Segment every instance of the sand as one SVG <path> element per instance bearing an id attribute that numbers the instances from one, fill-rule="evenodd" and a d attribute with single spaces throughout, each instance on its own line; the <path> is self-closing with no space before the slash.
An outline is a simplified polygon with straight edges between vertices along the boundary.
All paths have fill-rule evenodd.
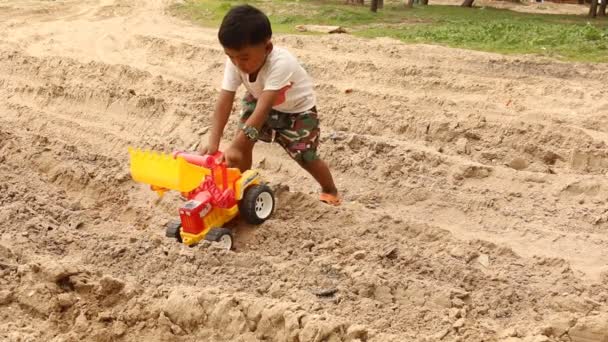
<path id="1" fill-rule="evenodd" d="M 552 341 L 599 342 L 608 340 L 608 206 L 608 132 L 608 65 L 567 63 L 531 56 L 505 56 L 425 45 L 407 45 L 388 39 L 364 40 L 345 35 L 274 37 L 274 42 L 297 54 L 315 80 L 322 122 L 321 156 L 330 164 L 346 203 L 337 209 L 318 202 L 316 184 L 276 146 L 259 144 L 255 151 L 255 164 L 276 191 L 279 207 L 272 219 L 257 228 L 235 221 L 236 251 L 225 251 L 206 245 L 189 248 L 165 237 L 163 225 L 177 217 L 180 197 L 169 192 L 161 201 L 146 186 L 132 181 L 128 172 L 128 146 L 168 151 L 195 148 L 207 132 L 225 58 L 212 29 L 201 28 L 168 15 L 169 1 L 0 1 L 0 341 L 441 341 Z M 235 132 L 236 108 L 226 137 Z"/>

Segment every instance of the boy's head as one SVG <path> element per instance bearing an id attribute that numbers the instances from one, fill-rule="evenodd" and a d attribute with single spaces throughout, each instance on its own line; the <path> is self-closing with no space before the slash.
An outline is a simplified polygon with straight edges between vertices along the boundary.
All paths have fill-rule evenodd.
<path id="1" fill-rule="evenodd" d="M 233 8 L 226 14 L 219 29 L 218 38 L 223 47 L 225 52 L 236 66 L 242 71 L 249 74 L 256 72 L 262 67 L 268 54 L 272 49 L 271 36 L 272 38 L 272 31 L 270 22 L 267 16 L 255 7 L 248 5 L 242 5 Z"/>

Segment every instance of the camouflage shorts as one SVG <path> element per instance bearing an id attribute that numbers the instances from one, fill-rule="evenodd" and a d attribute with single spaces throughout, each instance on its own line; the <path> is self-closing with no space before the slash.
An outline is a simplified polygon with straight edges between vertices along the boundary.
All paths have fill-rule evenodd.
<path id="1" fill-rule="evenodd" d="M 283 147 L 288 154 L 295 160 L 300 163 L 310 162 L 318 159 L 317 150 L 319 140 L 320 132 L 318 115 L 315 106 L 309 110 L 299 113 L 285 113 L 272 110 L 269 114 L 269 118 L 260 131 L 260 135 L 259 140 L 266 142 L 276 142 Z M 242 100 L 241 127 L 249 117 L 253 114 L 257 102 L 255 98 L 247 93 Z M 278 125 L 277 121 L 282 121 Z"/>

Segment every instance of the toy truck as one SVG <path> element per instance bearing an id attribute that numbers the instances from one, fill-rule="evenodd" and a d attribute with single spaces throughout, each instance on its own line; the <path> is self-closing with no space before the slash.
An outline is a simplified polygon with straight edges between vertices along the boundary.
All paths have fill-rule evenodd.
<path id="1" fill-rule="evenodd" d="M 147 184 L 161 196 L 168 190 L 179 191 L 187 201 L 179 208 L 179 221 L 169 223 L 166 228 L 166 236 L 190 246 L 199 242 L 203 239 L 220 243 L 225 249 L 232 249 L 234 241 L 232 231 L 223 226 L 239 214 L 248 223 L 257 225 L 266 221 L 273 213 L 275 206 L 274 194 L 269 187 L 261 182 L 259 173 L 254 170 L 248 170 L 242 173 L 239 169 L 227 167 L 220 153 L 205 156 L 180 152 L 168 154 L 129 148 L 131 177 L 136 181 Z"/>

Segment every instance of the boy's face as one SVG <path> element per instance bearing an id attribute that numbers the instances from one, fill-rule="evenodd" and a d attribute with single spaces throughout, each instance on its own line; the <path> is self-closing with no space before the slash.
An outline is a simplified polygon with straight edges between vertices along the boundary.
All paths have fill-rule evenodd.
<path id="1" fill-rule="evenodd" d="M 223 48 L 226 54 L 237 68 L 243 72 L 248 74 L 252 74 L 258 71 L 263 65 L 267 56 L 272 50 L 273 46 L 271 42 L 267 41 L 256 45 L 247 46 L 240 49 Z"/>

